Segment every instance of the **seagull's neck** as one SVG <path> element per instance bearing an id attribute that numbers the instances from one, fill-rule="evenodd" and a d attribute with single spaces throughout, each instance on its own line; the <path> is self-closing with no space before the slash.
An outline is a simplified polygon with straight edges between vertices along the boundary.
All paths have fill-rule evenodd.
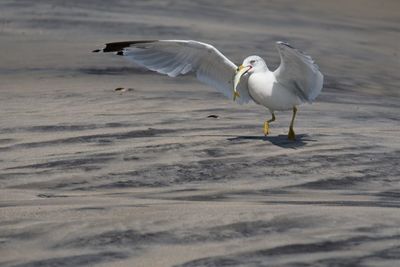
<path id="1" fill-rule="evenodd" d="M 255 73 L 266 73 L 270 72 L 269 67 L 268 69 L 267 65 L 264 65 L 264 66 L 257 68 L 252 72 Z"/>

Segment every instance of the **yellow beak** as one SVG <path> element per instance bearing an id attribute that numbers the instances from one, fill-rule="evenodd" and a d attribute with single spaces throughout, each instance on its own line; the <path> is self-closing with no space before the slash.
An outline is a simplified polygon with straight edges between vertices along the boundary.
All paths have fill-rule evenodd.
<path id="1" fill-rule="evenodd" d="M 237 89 L 237 87 L 240 82 L 241 78 L 251 67 L 252 66 L 246 66 L 240 65 L 237 69 L 234 77 L 233 92 L 233 101 L 237 100 L 236 99 L 236 97 L 240 97 L 240 96 L 236 89 Z"/>
<path id="2" fill-rule="evenodd" d="M 242 65 L 241 65 L 237 68 L 236 72 L 238 72 L 245 67 Z"/>

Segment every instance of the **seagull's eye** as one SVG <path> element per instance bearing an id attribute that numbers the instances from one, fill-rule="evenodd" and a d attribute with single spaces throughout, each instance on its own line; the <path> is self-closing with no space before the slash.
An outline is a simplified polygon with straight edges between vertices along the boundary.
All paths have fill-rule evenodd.
<path id="1" fill-rule="evenodd" d="M 252 64 L 256 63 L 256 60 L 252 60 L 251 59 L 250 64 Z"/>

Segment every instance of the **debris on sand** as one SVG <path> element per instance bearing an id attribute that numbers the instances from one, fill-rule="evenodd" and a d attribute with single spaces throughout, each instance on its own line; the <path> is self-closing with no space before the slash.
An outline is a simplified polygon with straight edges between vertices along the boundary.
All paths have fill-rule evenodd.
<path id="1" fill-rule="evenodd" d="M 133 90 L 135 89 L 131 88 L 118 87 L 114 89 L 114 91 L 118 92 L 122 92 L 120 93 L 124 92 L 135 91 Z"/>
<path id="2" fill-rule="evenodd" d="M 213 118 L 217 119 L 220 117 L 217 115 L 212 114 L 206 117 L 209 118 Z"/>

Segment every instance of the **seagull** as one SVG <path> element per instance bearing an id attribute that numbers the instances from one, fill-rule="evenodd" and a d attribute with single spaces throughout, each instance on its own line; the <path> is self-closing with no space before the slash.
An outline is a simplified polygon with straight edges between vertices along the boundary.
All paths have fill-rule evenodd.
<path id="1" fill-rule="evenodd" d="M 212 87 L 239 104 L 254 102 L 268 109 L 272 117 L 264 122 L 263 132 L 266 137 L 270 132 L 270 123 L 275 121 L 275 111 L 292 110 L 292 116 L 289 128 L 288 139 L 292 140 L 296 139 L 293 127 L 298 105 L 305 103 L 312 103 L 323 89 L 323 76 L 312 58 L 287 43 L 280 41 L 275 43 L 281 59 L 279 67 L 274 71 L 270 71 L 266 63 L 261 57 L 254 55 L 247 57 L 240 66 L 236 65 L 212 45 L 198 41 L 188 40 L 136 40 L 138 41 L 108 42 L 103 49 L 97 49 L 92 52 L 112 52 L 150 70 L 173 77 L 190 73 L 195 74 L 198 80 Z"/>

